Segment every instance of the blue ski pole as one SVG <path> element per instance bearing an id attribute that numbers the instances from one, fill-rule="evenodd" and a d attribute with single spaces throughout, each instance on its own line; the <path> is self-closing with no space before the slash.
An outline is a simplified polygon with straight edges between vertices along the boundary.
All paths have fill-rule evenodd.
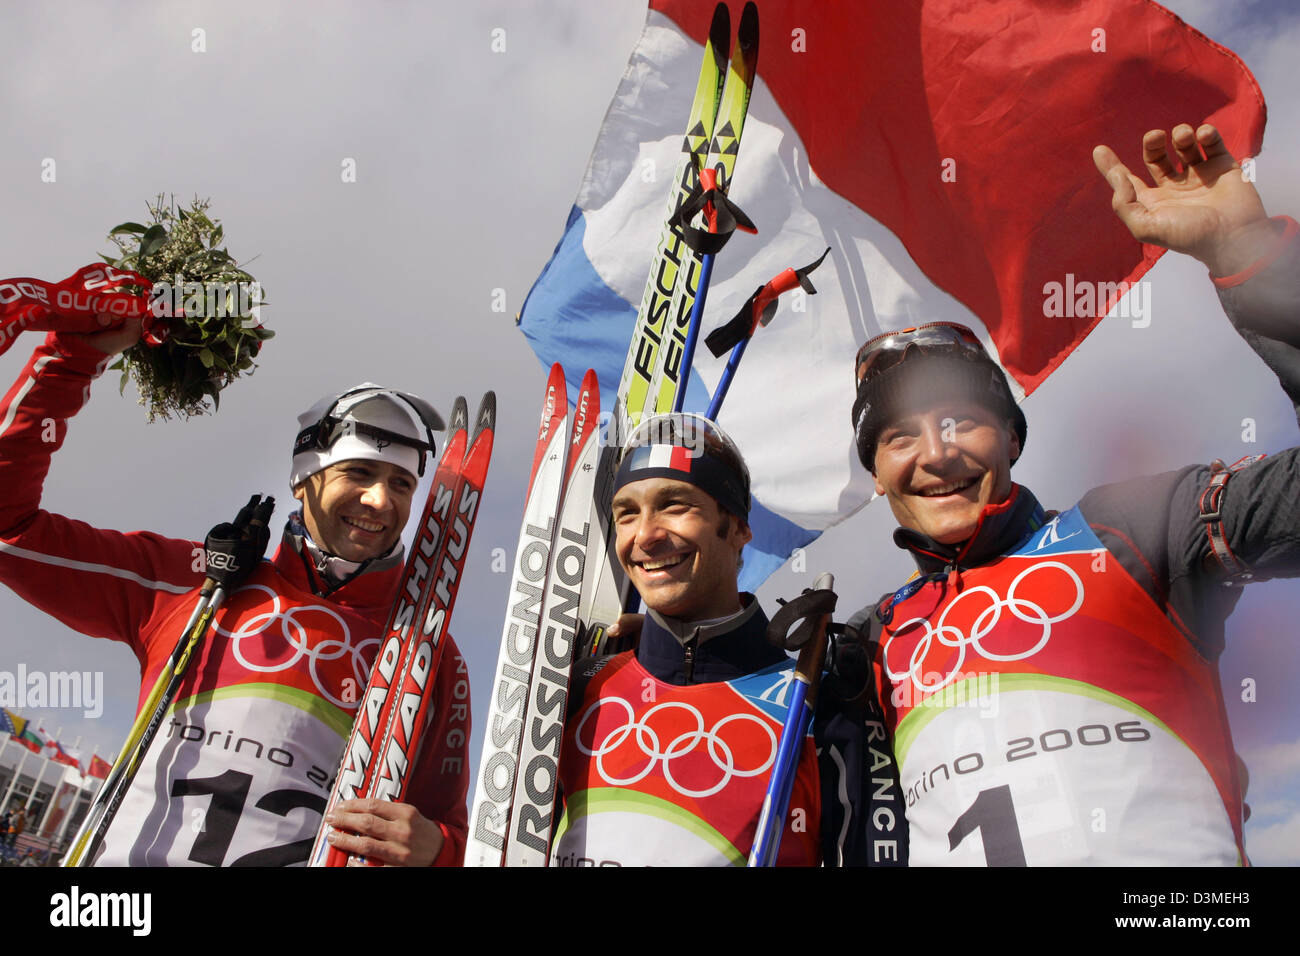
<path id="1" fill-rule="evenodd" d="M 811 295 L 817 292 L 807 276 L 820 265 L 830 251 L 829 246 L 816 261 L 800 269 L 788 268 L 757 290 L 730 321 L 714 330 L 706 339 L 706 344 L 716 358 L 729 348 L 732 352 L 706 413 L 707 418 L 715 421 L 748 343 L 760 325 L 768 325 L 776 313 L 779 295 L 798 286 Z M 679 399 L 684 392 L 684 388 L 679 391 Z"/>
<path id="2" fill-rule="evenodd" d="M 836 602 L 831 573 L 823 572 L 815 581 L 812 589 L 782 607 L 773 618 L 769 628 L 769 639 L 775 633 L 789 646 L 800 646 L 800 652 L 792 675 L 790 697 L 787 714 L 747 865 L 751 867 L 770 867 L 776 863 L 801 749 L 811 723 L 826 652 L 826 633 Z M 792 622 L 804 618 L 804 623 L 791 641 L 785 641 L 785 634 Z"/>

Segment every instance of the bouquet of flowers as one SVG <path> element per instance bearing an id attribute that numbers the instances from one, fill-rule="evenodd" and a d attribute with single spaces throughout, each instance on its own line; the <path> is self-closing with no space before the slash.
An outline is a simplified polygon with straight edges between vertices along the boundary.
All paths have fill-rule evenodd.
<path id="1" fill-rule="evenodd" d="M 186 417 L 219 407 L 219 392 L 243 373 L 251 374 L 261 343 L 275 334 L 261 325 L 260 308 L 265 302 L 260 284 L 225 250 L 223 225 L 208 214 L 209 201 L 196 198 L 186 207 L 160 196 L 148 205 L 149 223 L 125 222 L 111 230 L 108 238 L 117 246 L 117 255 L 101 255 L 104 264 L 91 264 L 58 284 L 27 278 L 0 280 L 0 353 L 26 328 L 81 333 L 99 332 L 140 316 L 144 336 L 111 367 L 122 372 L 121 389 L 133 378 L 150 421 L 175 415 Z"/>
<path id="2" fill-rule="evenodd" d="M 125 351 L 113 368 L 122 371 L 121 388 L 133 377 L 151 421 L 158 416 L 168 419 L 173 413 L 185 417 L 205 411 L 209 397 L 214 410 L 219 406 L 219 392 L 246 371 L 250 375 L 262 342 L 275 334 L 260 324 L 260 308 L 264 303 L 261 286 L 221 245 L 225 232 L 220 222 L 208 215 L 209 201 L 196 199 L 186 208 L 160 197 L 148 206 L 151 224 L 124 223 L 111 230 L 108 237 L 118 248 L 119 256 L 101 256 L 107 263 L 149 279 L 152 315 L 167 318 L 167 333 L 156 346 L 147 339 Z"/>

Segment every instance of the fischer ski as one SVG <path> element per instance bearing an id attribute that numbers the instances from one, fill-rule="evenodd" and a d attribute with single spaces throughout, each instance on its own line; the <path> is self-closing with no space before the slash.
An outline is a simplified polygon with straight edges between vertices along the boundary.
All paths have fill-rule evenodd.
<path id="1" fill-rule="evenodd" d="M 470 818 L 465 857 L 465 866 L 499 866 L 502 862 L 510 819 L 541 615 L 541 609 L 566 458 L 567 422 L 567 397 L 563 369 L 557 362 L 548 377 L 504 624 Z"/>
<path id="2" fill-rule="evenodd" d="M 614 551 L 614 536 L 612 532 L 612 510 L 613 486 L 619 461 L 619 454 L 624 428 L 621 408 L 616 404 L 611 414 L 597 456 L 591 505 L 586 570 L 580 607 L 576 658 L 608 654 L 608 631 L 622 613 L 631 590 L 630 584 Z"/>
<path id="3" fill-rule="evenodd" d="M 720 56 L 729 39 L 730 16 L 722 3 L 715 10 L 683 151 L 683 165 L 674 184 L 671 211 L 660 238 L 625 363 L 599 471 L 612 482 L 622 439 L 644 416 L 680 408 L 699 326 L 698 290 L 708 286 L 701 270 L 700 236 L 714 241 L 714 252 L 730 233 L 712 235 L 689 224 L 701 210 L 716 228 L 715 205 L 730 216 L 729 222 L 752 231 L 752 223 L 724 197 L 733 173 L 756 70 L 758 47 L 758 12 L 753 2 L 745 5 L 731 60 L 724 70 Z M 623 608 L 635 609 L 637 600 L 611 553 L 603 560 L 589 563 L 588 574 L 597 578 L 588 591 L 596 605 L 583 607 L 582 621 L 592 623 L 580 644 L 581 655 L 598 655 L 612 652 L 605 633 Z M 609 493 L 597 488 L 593 519 L 598 519 L 601 539 L 592 544 L 609 546 Z M 715 98 L 708 129 L 697 121 L 697 111 L 710 88 Z M 695 129 L 705 132 L 703 143 L 691 141 Z M 707 191 L 701 188 L 701 177 L 709 184 Z M 711 268 L 712 258 L 702 260 Z"/>
<path id="4" fill-rule="evenodd" d="M 681 227 L 672 223 L 679 206 L 695 191 L 714 128 L 725 77 L 727 41 L 730 35 L 730 15 L 724 2 L 715 7 L 684 139 L 681 158 L 672 185 L 667 217 L 658 240 L 618 389 L 618 400 L 626 411 L 628 427 L 634 428 L 644 414 L 654 414 L 656 370 L 667 358 L 661 354 L 671 317 L 674 329 L 691 310 L 699 264 L 684 239 Z"/>
<path id="5" fill-rule="evenodd" d="M 471 439 L 468 435 L 468 408 L 463 396 L 456 399 L 449 427 L 449 438 L 435 475 L 366 691 L 363 695 L 326 810 L 332 810 L 342 800 L 367 797 L 401 801 L 409 781 L 409 771 L 418 754 L 444 645 L 442 638 L 453 608 L 489 464 L 495 429 L 495 393 L 487 392 L 479 406 Z M 332 827 L 323 823 L 309 858 L 309 866 L 345 866 L 349 856 L 326 842 Z"/>
<path id="6" fill-rule="evenodd" d="M 679 280 L 670 312 L 674 319 L 662 360 L 656 367 L 650 390 L 655 404 L 646 406 L 644 414 L 681 410 L 716 254 L 736 228 L 755 232 L 753 222 L 725 198 L 731 186 L 756 71 L 759 42 L 758 9 L 752 1 L 745 5 L 730 60 L 706 160 L 700 170 L 692 194 L 676 209 L 671 222 L 681 233 L 690 250 L 691 266 L 686 271 L 687 282 Z M 704 211 L 710 227 L 708 232 L 690 227 L 689 220 L 698 211 Z M 725 229 L 717 228 L 720 218 L 728 225 Z"/>
<path id="7" fill-rule="evenodd" d="M 592 578 L 580 616 L 584 626 L 579 656 L 607 654 L 606 631 L 634 595 L 610 550 L 609 495 L 622 439 L 644 416 L 671 409 L 689 374 L 689 358 L 699 323 L 694 305 L 700 280 L 701 254 L 692 248 L 698 230 L 689 222 L 702 208 L 701 171 L 712 187 L 720 174 L 730 183 L 755 75 L 758 49 L 758 13 L 752 2 L 745 5 L 730 64 L 722 58 L 730 36 L 730 16 L 725 4 L 717 4 L 712 20 L 673 194 L 629 347 L 598 469 L 598 483 L 593 504 L 593 548 L 607 551 L 603 560 L 588 562 L 588 576 Z M 682 215 L 688 202 L 696 211 Z M 741 213 L 742 228 L 752 226 Z"/>

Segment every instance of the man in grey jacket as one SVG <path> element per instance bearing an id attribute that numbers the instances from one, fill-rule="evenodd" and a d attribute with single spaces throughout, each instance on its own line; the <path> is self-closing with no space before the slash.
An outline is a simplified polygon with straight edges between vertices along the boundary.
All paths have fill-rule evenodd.
<path id="1" fill-rule="evenodd" d="M 1247 580 L 1300 573 L 1300 448 L 1231 465 L 1198 466 L 1094 489 L 1069 510 L 1048 513 L 1010 474 L 1028 432 L 1002 373 L 967 328 L 939 322 L 871 339 L 858 353 L 853 418 L 858 452 L 900 524 L 894 541 L 914 554 L 921 574 L 853 619 L 867 633 L 876 664 L 873 755 L 887 762 L 886 737 L 895 766 L 872 765 L 873 786 L 892 770 L 897 789 L 877 791 L 878 819 L 889 821 L 870 841 L 898 840 L 906 828 L 912 865 L 1229 864 L 1244 862 L 1242 790 L 1216 669 L 1226 620 Z M 1193 256 L 1206 264 L 1229 318 L 1300 408 L 1300 249 L 1295 220 L 1269 217 L 1213 126 L 1147 132 L 1142 145 L 1151 186 L 1130 172 L 1107 146 L 1097 147 L 1093 160 L 1113 188 L 1113 209 L 1136 238 Z"/>

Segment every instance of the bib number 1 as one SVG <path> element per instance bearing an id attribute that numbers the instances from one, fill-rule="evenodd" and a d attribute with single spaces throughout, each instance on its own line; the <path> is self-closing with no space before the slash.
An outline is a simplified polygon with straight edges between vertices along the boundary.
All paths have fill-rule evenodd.
<path id="1" fill-rule="evenodd" d="M 950 853 L 973 831 L 979 831 L 987 866 L 1027 866 L 1009 785 L 982 790 L 968 809 L 960 815 L 948 833 Z"/>

